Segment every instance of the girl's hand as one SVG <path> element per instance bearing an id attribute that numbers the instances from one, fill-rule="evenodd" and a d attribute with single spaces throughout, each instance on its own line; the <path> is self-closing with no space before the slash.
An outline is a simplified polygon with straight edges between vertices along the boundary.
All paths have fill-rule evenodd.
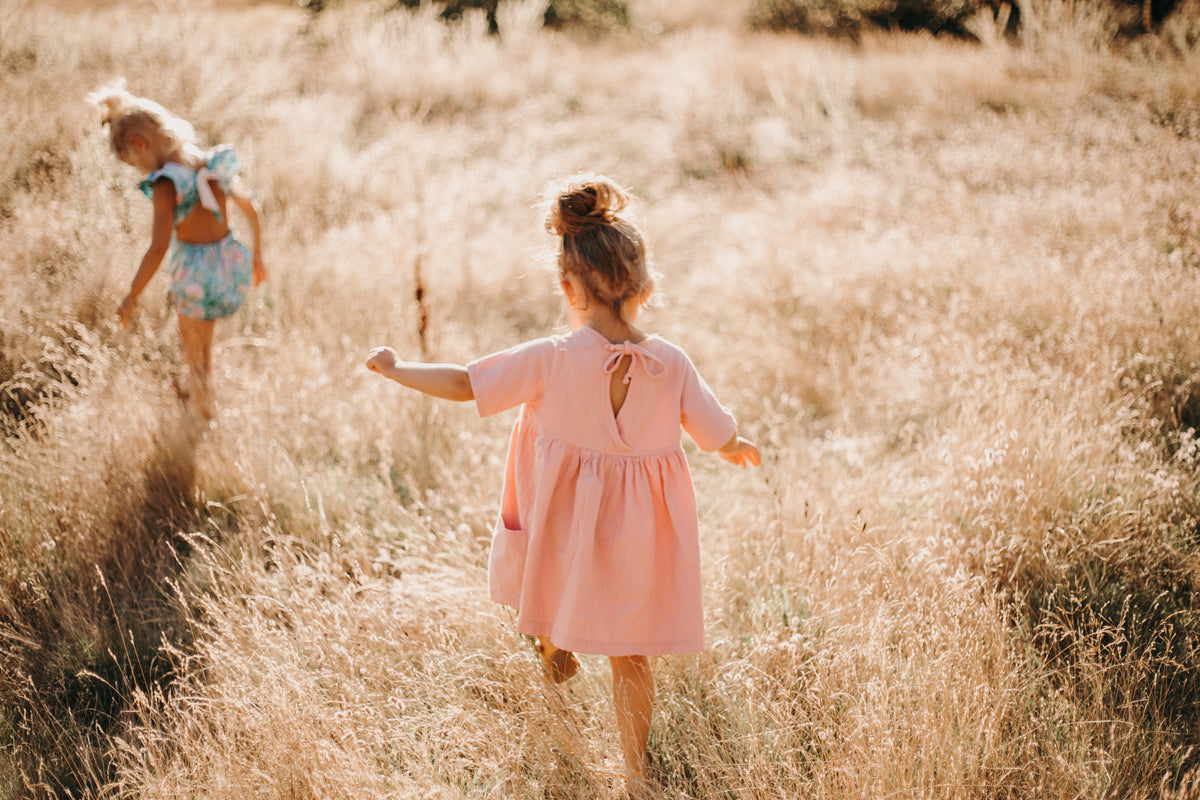
<path id="1" fill-rule="evenodd" d="M 731 440 L 718 450 L 718 454 L 725 460 L 733 464 L 744 467 L 749 466 L 759 466 L 761 462 L 760 452 L 754 443 L 735 435 Z"/>
<path id="2" fill-rule="evenodd" d="M 255 254 L 253 257 L 253 269 L 252 286 L 257 287 L 267 279 L 267 273 L 261 254 Z"/>
<path id="3" fill-rule="evenodd" d="M 366 363 L 367 368 L 374 372 L 386 375 L 396 364 L 398 360 L 396 352 L 391 347 L 381 346 L 373 349 L 370 353 Z"/>
<path id="4" fill-rule="evenodd" d="M 136 302 L 136 297 L 132 293 L 127 294 L 119 306 L 117 313 L 120 323 L 123 328 L 128 328 L 129 324 L 129 320 Z"/>

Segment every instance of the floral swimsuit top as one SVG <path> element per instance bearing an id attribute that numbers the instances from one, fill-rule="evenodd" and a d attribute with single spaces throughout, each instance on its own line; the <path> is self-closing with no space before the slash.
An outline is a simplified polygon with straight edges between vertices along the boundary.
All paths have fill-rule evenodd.
<path id="1" fill-rule="evenodd" d="M 174 221 L 177 226 L 197 205 L 201 205 L 220 219 L 220 207 L 208 181 L 215 180 L 225 193 L 231 194 L 239 166 L 236 154 L 231 145 L 218 145 L 208 152 L 205 166 L 195 171 L 188 167 L 175 162 L 169 162 L 140 181 L 138 187 L 147 198 L 153 198 L 153 186 L 159 179 L 166 178 L 172 182 L 176 191 L 176 205 L 174 211 Z"/>

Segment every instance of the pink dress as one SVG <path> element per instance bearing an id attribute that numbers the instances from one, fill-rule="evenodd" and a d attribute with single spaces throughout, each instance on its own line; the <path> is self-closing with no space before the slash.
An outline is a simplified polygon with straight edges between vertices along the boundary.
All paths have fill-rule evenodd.
<path id="1" fill-rule="evenodd" d="M 697 510 L 694 489 L 680 439 L 681 425 L 704 451 L 723 446 L 737 431 L 732 415 L 722 407 L 683 351 L 661 338 L 650 337 L 637 344 L 612 344 L 592 328 L 584 327 L 570 334 L 538 339 L 472 362 L 467 367 L 479 414 L 486 416 L 525 404 L 511 437 L 500 515 L 494 535 L 489 566 L 491 599 L 518 609 L 517 629 L 522 633 L 547 635 L 559 647 L 579 652 L 608 655 L 652 655 L 703 650 L 703 614 Z M 618 415 L 613 415 L 610 397 L 611 375 L 629 354 L 628 393 Z"/>

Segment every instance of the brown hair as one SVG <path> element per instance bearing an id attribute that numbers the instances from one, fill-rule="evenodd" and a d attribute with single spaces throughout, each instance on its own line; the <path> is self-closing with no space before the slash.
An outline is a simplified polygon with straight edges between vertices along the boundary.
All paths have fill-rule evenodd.
<path id="1" fill-rule="evenodd" d="M 562 238 L 558 259 L 560 276 L 575 273 L 592 296 L 612 309 L 619 319 L 625 301 L 641 294 L 652 284 L 653 276 L 648 262 L 644 237 L 638 227 L 620 215 L 633 199 L 629 192 L 604 176 L 582 175 L 568 180 L 553 188 L 548 204 L 546 229 Z"/>
<path id="2" fill-rule="evenodd" d="M 109 128 L 110 143 L 115 154 L 123 160 L 130 133 L 141 133 L 169 149 L 175 146 L 188 151 L 197 151 L 194 128 L 187 121 L 170 112 L 154 101 L 133 95 L 124 88 L 124 81 L 119 81 L 113 85 L 103 88 L 89 94 L 86 99 L 101 110 L 101 124 Z"/>

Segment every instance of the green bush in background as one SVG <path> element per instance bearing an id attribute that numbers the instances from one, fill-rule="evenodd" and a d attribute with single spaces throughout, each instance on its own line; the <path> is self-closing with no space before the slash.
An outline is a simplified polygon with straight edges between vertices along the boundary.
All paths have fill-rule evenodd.
<path id="1" fill-rule="evenodd" d="M 544 16 L 544 24 L 551 27 L 578 26 L 593 30 L 615 30 L 627 28 L 631 25 L 630 11 L 624 0 L 550 0 Z"/>
<path id="2" fill-rule="evenodd" d="M 600 31 L 621 29 L 629 27 L 631 20 L 630 10 L 624 0 L 549 0 L 544 13 L 544 25 L 555 28 L 578 27 Z M 417 9 L 424 3 L 432 2 L 441 8 L 440 15 L 443 20 L 454 21 L 461 19 L 463 14 L 471 10 L 480 10 L 485 13 L 490 34 L 500 34 L 497 13 L 500 0 L 394 0 L 393 8 Z M 340 2 L 340 0 L 299 0 L 299 5 L 315 15 Z"/>
<path id="3" fill-rule="evenodd" d="M 750 26 L 758 30 L 791 31 L 856 39 L 867 28 L 914 30 L 927 30 L 935 33 L 948 32 L 960 35 L 965 34 L 964 23 L 984 5 L 980 0 L 755 0 L 748 13 L 747 19 Z"/>
<path id="4" fill-rule="evenodd" d="M 889 30 L 926 31 L 975 38 L 968 22 L 980 12 L 990 12 L 1011 33 L 1019 30 L 1022 2 L 1001 0 L 754 0 L 747 14 L 748 25 L 755 30 L 789 31 L 812 35 L 826 35 L 857 40 L 864 30 L 874 28 Z M 1096 7 L 1107 14 L 1118 34 L 1127 39 L 1151 32 L 1159 32 L 1190 47 L 1200 27 L 1200 5 L 1193 0 L 1110 0 L 1098 3 Z"/>

